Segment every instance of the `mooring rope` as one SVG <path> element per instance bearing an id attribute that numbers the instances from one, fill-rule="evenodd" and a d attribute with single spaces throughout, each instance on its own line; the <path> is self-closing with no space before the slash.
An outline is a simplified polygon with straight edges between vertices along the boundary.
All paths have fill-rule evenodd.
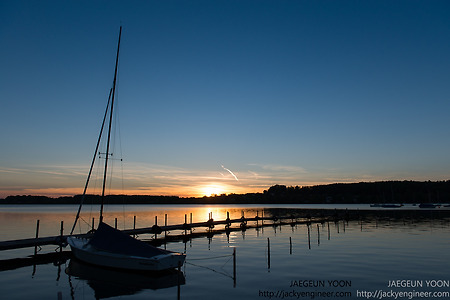
<path id="1" fill-rule="evenodd" d="M 234 279 L 232 278 L 234 277 L 227 273 L 226 272 L 223 268 L 226 264 L 230 261 L 233 254 L 229 255 L 226 255 L 214 257 L 205 258 L 193 259 L 189 259 L 192 260 L 202 260 L 219 258 L 230 257 L 220 268 L 225 271 L 223 272 L 219 271 L 215 269 L 208 267 L 192 263 L 188 261 L 184 262 L 187 264 L 197 267 L 203 268 L 217 273 L 222 275 Z"/>
<path id="2" fill-rule="evenodd" d="M 234 255 L 232 254 L 228 254 L 230 255 L 225 255 L 213 257 L 201 258 L 197 258 L 191 259 L 190 257 L 189 261 L 194 260 L 206 260 L 220 258 L 229 257 Z"/>
<path id="3" fill-rule="evenodd" d="M 190 264 L 190 265 L 202 268 L 207 269 L 209 270 L 217 273 L 230 278 L 234 278 L 233 277 L 226 273 L 218 271 L 214 269 L 207 267 L 186 262 L 186 264 Z"/>

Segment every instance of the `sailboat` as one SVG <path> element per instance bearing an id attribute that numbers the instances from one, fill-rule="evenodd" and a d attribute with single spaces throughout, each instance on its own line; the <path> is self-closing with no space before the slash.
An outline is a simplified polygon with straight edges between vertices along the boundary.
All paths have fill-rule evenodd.
<path id="1" fill-rule="evenodd" d="M 72 228 L 71 235 L 67 238 L 67 242 L 70 246 L 73 254 L 76 258 L 84 262 L 99 266 L 131 270 L 160 271 L 179 267 L 185 262 L 185 254 L 170 251 L 158 248 L 130 236 L 114 228 L 103 222 L 103 211 L 107 174 L 111 132 L 111 126 L 113 119 L 113 110 L 114 104 L 119 53 L 122 28 L 120 26 L 114 77 L 113 86 L 110 92 L 106 109 L 97 144 L 78 211 Z M 85 238 L 73 235 L 74 230 L 80 215 L 81 208 L 84 200 L 103 132 L 108 114 L 109 110 L 109 123 L 104 170 L 100 212 L 100 219 L 98 227 L 90 238 Z"/>

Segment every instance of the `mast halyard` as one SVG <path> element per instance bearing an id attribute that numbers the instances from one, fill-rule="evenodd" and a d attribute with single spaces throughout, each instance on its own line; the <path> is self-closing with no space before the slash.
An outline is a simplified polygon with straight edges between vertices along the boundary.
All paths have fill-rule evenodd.
<path id="1" fill-rule="evenodd" d="M 102 123 L 97 143 L 94 153 L 89 172 L 87 178 L 82 196 L 80 203 L 75 220 L 70 233 L 72 235 L 77 223 L 78 219 L 79 219 L 82 206 L 83 205 L 86 194 L 90 179 L 93 169 L 97 155 L 103 133 L 104 127 L 107 117 L 112 95 L 112 87 L 110 90 L 107 104 Z"/>
<path id="2" fill-rule="evenodd" d="M 103 220 L 103 212 L 104 200 L 106 184 L 107 173 L 110 142 L 112 124 L 115 95 L 116 82 L 117 76 L 118 63 L 120 46 L 122 27 L 123 26 L 120 26 L 118 43 L 116 59 L 115 66 L 115 70 L 113 84 L 113 89 L 111 101 L 110 113 L 108 133 L 107 144 L 105 163 L 103 181 L 101 201 L 100 214 L 100 224 Z"/>

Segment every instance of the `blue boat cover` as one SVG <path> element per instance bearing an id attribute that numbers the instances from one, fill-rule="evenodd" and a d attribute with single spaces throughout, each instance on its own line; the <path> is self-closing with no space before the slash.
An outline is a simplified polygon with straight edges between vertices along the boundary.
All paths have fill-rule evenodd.
<path id="1" fill-rule="evenodd" d="M 157 255 L 170 253 L 170 251 L 163 250 L 150 245 L 142 241 L 136 239 L 102 222 L 98 225 L 98 228 L 89 242 L 89 244 L 98 249 L 103 251 L 130 256 L 137 256 L 150 258 Z"/>

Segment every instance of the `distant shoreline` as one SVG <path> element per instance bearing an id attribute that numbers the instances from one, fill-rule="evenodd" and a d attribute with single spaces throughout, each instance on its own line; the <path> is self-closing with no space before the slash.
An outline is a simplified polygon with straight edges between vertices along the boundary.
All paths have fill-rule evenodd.
<path id="1" fill-rule="evenodd" d="M 105 196 L 105 203 L 112 204 L 237 204 L 361 204 L 384 203 L 450 203 L 450 180 L 446 181 L 391 181 L 348 183 L 337 183 L 333 184 L 301 187 L 297 186 L 274 185 L 261 193 L 233 194 L 198 197 L 159 196 L 143 195 L 111 195 Z M 82 199 L 82 195 L 68 196 L 54 198 L 45 196 L 29 195 L 16 195 L 0 199 L 0 204 L 79 204 Z M 85 195 L 84 204 L 99 204 L 101 200 L 100 195 Z"/>

